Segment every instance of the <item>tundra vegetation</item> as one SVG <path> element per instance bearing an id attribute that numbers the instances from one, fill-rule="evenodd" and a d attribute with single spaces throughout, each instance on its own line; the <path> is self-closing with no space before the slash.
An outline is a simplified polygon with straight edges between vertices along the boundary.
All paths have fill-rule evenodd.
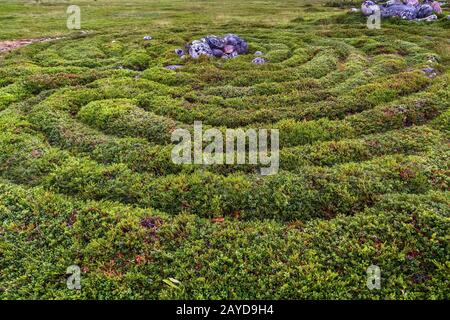
<path id="1" fill-rule="evenodd" d="M 348 1 L 329 3 L 302 0 L 224 1 L 158 1 L 80 0 L 82 30 L 66 30 L 66 1 L 0 1 L 0 40 L 60 36 L 57 40 L 32 44 L 0 55 L 0 299 L 304 299 L 441 299 L 450 297 L 449 123 L 450 21 L 445 15 L 431 23 L 383 19 L 381 30 L 368 30 L 365 18 L 349 10 Z M 175 165 L 171 160 L 171 132 L 176 128 L 190 128 L 196 120 L 211 128 L 274 128 L 280 131 L 280 172 L 272 176 L 261 176 L 257 165 Z M 248 41 L 250 52 L 263 51 L 267 64 L 254 66 L 252 54 L 230 59 L 180 59 L 173 50 L 206 34 L 236 33 Z M 381 267 L 381 289 L 368 290 L 366 270 L 372 264 Z M 68 289 L 66 268 L 77 264 L 81 270 L 81 290 Z M 182 69 L 166 70 L 165 65 L 184 64 Z"/>

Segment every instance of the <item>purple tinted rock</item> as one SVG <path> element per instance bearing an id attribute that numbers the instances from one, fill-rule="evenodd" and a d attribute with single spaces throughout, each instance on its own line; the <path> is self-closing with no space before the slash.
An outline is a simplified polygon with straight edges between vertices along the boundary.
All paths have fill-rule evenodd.
<path id="1" fill-rule="evenodd" d="M 254 59 L 253 58 L 252 63 L 254 64 L 261 65 L 266 63 L 264 62 L 266 62 L 264 58 L 258 57 Z"/>
<path id="2" fill-rule="evenodd" d="M 380 7 L 381 16 L 382 18 L 393 17 L 398 17 L 405 20 L 412 20 L 416 18 L 417 16 L 417 8 L 406 5 L 399 5 L 395 4 L 387 7 Z"/>
<path id="3" fill-rule="evenodd" d="M 364 16 L 368 16 L 373 14 L 374 12 L 374 6 L 376 6 L 375 2 L 369 0 L 365 0 L 361 5 L 361 11 Z"/>
<path id="4" fill-rule="evenodd" d="M 403 4 L 404 1 L 400 0 L 388 0 L 385 5 L 386 6 L 394 5 Z"/>
<path id="5" fill-rule="evenodd" d="M 437 76 L 437 72 L 435 71 L 436 70 L 430 67 L 425 67 L 427 68 L 423 68 L 422 71 L 430 78 L 435 78 L 433 77 Z"/>
<path id="6" fill-rule="evenodd" d="M 185 55 L 185 54 L 184 50 L 183 50 L 179 48 L 177 49 L 175 49 L 175 52 L 178 56 L 182 57 L 181 56 Z"/>
<path id="7" fill-rule="evenodd" d="M 414 7 L 418 5 L 419 4 L 418 0 L 407 0 L 407 1 L 406 5 Z"/>
<path id="8" fill-rule="evenodd" d="M 256 56 L 261 56 L 264 54 L 260 51 L 257 51 L 253 54 Z"/>
<path id="9" fill-rule="evenodd" d="M 223 48 L 225 44 L 224 40 L 216 36 L 212 35 L 208 36 L 205 39 L 209 46 L 213 49 L 221 49 Z"/>
<path id="10" fill-rule="evenodd" d="M 232 45 L 234 46 L 238 44 L 238 41 L 239 43 L 241 39 L 236 35 L 232 34 L 227 34 L 224 38 L 225 43 L 228 45 Z"/>
<path id="11" fill-rule="evenodd" d="M 204 43 L 200 41 L 193 41 L 190 47 L 189 48 L 189 53 L 192 58 L 196 59 L 200 57 L 201 55 L 212 56 L 212 51 L 208 44 Z"/>
<path id="12" fill-rule="evenodd" d="M 234 58 L 238 56 L 238 52 L 236 51 L 231 52 L 229 55 L 228 53 L 228 58 Z"/>
<path id="13" fill-rule="evenodd" d="M 242 42 L 239 42 L 236 48 L 237 48 L 237 52 L 240 54 L 244 54 L 248 52 L 248 44 L 244 41 L 240 41 Z"/>
<path id="14" fill-rule="evenodd" d="M 433 9 L 431 5 L 424 4 L 419 7 L 417 11 L 416 17 L 420 19 L 421 18 L 425 18 L 433 14 Z"/>
<path id="15" fill-rule="evenodd" d="M 431 14 L 433 15 L 430 15 L 424 18 L 420 19 L 415 19 L 418 21 L 423 21 L 430 22 L 438 19 L 438 18 L 435 14 Z"/>
<path id="16" fill-rule="evenodd" d="M 440 3 L 436 1 L 434 1 L 431 4 L 432 9 L 433 7 L 433 11 L 439 14 L 442 14 L 442 9 Z"/>
<path id="17" fill-rule="evenodd" d="M 226 45 L 225 44 L 224 49 L 223 51 L 227 54 L 229 54 L 233 52 L 234 50 L 235 52 L 235 46 L 231 45 Z"/>
<path id="18" fill-rule="evenodd" d="M 150 36 L 144 36 L 143 39 L 147 41 L 148 40 L 152 40 L 152 37 Z"/>
<path id="19" fill-rule="evenodd" d="M 221 57 L 225 54 L 224 53 L 222 50 L 218 49 L 212 49 L 212 54 L 216 57 L 220 58 Z"/>
<path id="20" fill-rule="evenodd" d="M 176 70 L 184 67 L 181 65 L 170 65 L 163 67 L 169 70 Z"/>

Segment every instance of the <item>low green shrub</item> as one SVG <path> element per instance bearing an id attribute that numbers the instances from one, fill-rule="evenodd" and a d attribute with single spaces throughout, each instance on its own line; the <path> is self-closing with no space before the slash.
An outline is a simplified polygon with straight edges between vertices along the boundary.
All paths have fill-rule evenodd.
<path id="1" fill-rule="evenodd" d="M 431 126 L 440 130 L 444 132 L 449 132 L 450 130 L 450 109 L 449 109 L 437 117 L 432 121 Z"/>
<path id="2" fill-rule="evenodd" d="M 151 60 L 148 54 L 145 50 L 135 50 L 124 56 L 123 64 L 125 68 L 126 67 L 131 69 L 140 71 L 144 70 L 148 67 Z"/>
<path id="3" fill-rule="evenodd" d="M 413 127 L 401 130 L 389 131 L 383 134 L 369 135 L 361 139 L 346 139 L 296 147 L 284 148 L 280 151 L 280 164 L 281 168 L 287 170 L 300 171 L 306 165 L 329 166 L 342 163 L 365 161 L 378 156 L 395 153 L 408 154 L 426 151 L 432 148 L 432 146 L 441 142 L 444 137 L 437 131 L 424 126 L 420 127 Z"/>
<path id="4" fill-rule="evenodd" d="M 69 159 L 53 170 L 49 174 L 41 183 L 44 186 L 51 190 L 71 195 L 76 195 L 84 199 L 109 199 L 119 201 L 126 203 L 135 203 L 142 196 L 141 193 L 144 183 L 142 178 L 134 173 L 123 164 L 114 164 L 106 166 L 99 165 L 95 162 L 84 159 L 67 158 Z"/>
<path id="5" fill-rule="evenodd" d="M 83 68 L 50 68 L 41 70 L 39 73 L 27 76 L 23 81 L 23 85 L 27 92 L 34 94 L 47 90 L 61 88 L 61 87 L 70 86 L 83 85 L 91 82 L 101 77 L 101 74 L 96 71 Z"/>
<path id="6" fill-rule="evenodd" d="M 155 210 L 132 208 L 105 201 L 99 202 L 81 202 L 38 189 L 27 189 L 0 183 L 0 216 L 5 237 L 0 238 L 2 277 L 0 283 L 3 298 L 66 299 L 254 299 L 440 299 L 445 298 L 448 281 L 448 236 L 450 229 L 448 221 L 448 194 L 434 192 L 423 195 L 392 195 L 385 197 L 374 207 L 352 216 L 341 216 L 331 220 L 312 220 L 306 223 L 296 222 L 288 225 L 269 220 L 245 222 L 230 218 L 221 223 L 216 223 L 190 215 L 183 214 L 173 218 Z M 72 264 L 81 267 L 81 290 L 68 290 L 66 284 L 66 268 Z M 380 266 L 382 281 L 381 290 L 368 290 L 366 269 L 373 264 Z M 175 278 L 180 282 L 175 287 L 166 285 L 164 279 Z"/>
<path id="7" fill-rule="evenodd" d="M 435 162 L 423 157 L 411 156 L 388 156 L 361 164 L 351 163 L 328 169 L 317 167 L 304 167 L 302 171 L 296 174 L 281 172 L 273 176 L 262 177 L 258 175 L 247 177 L 237 174 L 224 177 L 205 172 L 195 172 L 191 174 L 182 174 L 155 179 L 149 183 L 144 194 L 149 196 L 142 199 L 146 205 L 170 213 L 184 211 L 202 216 L 229 215 L 238 212 L 247 218 L 271 218 L 285 220 L 299 219 L 303 220 L 318 217 L 333 217 L 339 214 L 350 214 L 374 203 L 379 195 L 396 192 L 422 193 L 435 188 L 444 188 L 448 183 L 445 172 L 441 173 L 443 159 Z"/>
<path id="8" fill-rule="evenodd" d="M 77 115 L 79 119 L 88 124 L 102 130 L 106 133 L 120 136 L 137 137 L 144 137 L 151 141 L 161 143 L 166 143 L 170 142 L 171 132 L 177 128 L 176 122 L 168 118 L 162 117 L 149 112 L 146 112 L 136 106 L 129 100 L 119 100 L 105 100 L 92 102 L 81 108 Z"/>
<path id="9" fill-rule="evenodd" d="M 354 136 L 354 128 L 344 121 L 336 121 L 325 119 L 320 119 L 316 121 L 306 121 L 284 120 L 277 123 L 274 128 L 280 130 L 280 143 L 283 147 L 288 146 L 302 145 L 312 143 L 318 141 L 322 141 L 336 139 L 336 140 Z"/>

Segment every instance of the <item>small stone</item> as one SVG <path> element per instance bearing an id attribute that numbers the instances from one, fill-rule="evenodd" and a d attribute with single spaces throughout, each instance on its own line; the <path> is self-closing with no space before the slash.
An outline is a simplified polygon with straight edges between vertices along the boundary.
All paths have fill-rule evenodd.
<path id="1" fill-rule="evenodd" d="M 436 57 L 432 55 L 428 56 L 428 62 L 432 63 L 436 63 L 437 61 Z"/>
<path id="2" fill-rule="evenodd" d="M 421 19 L 417 19 L 417 21 L 424 21 L 429 22 L 434 21 L 438 19 L 436 15 L 434 14 L 431 15 Z"/>
<path id="3" fill-rule="evenodd" d="M 224 52 L 222 50 L 218 49 L 213 49 L 212 52 L 214 56 L 219 58 L 223 56 L 224 54 Z"/>
<path id="4" fill-rule="evenodd" d="M 437 74 L 434 69 L 430 67 L 425 67 L 427 68 L 423 68 L 422 71 L 430 78 L 434 78 Z"/>
<path id="5" fill-rule="evenodd" d="M 206 43 L 213 49 L 223 49 L 225 44 L 223 40 L 220 38 L 216 36 L 212 35 L 205 37 Z"/>
<path id="6" fill-rule="evenodd" d="M 256 56 L 261 56 L 264 54 L 260 51 L 257 51 L 253 54 Z"/>
<path id="7" fill-rule="evenodd" d="M 417 9 L 417 18 L 419 21 L 421 20 L 430 21 L 434 19 L 429 17 L 432 17 L 433 9 L 431 6 L 432 5 L 424 4 Z"/>
<path id="8" fill-rule="evenodd" d="M 370 0 L 365 0 L 361 5 L 361 11 L 364 16 L 368 16 L 373 14 L 374 10 L 373 8 L 376 6 L 375 2 L 374 2 Z"/>
<path id="9" fill-rule="evenodd" d="M 240 40 L 242 41 L 238 43 L 237 48 L 237 53 L 242 54 L 244 54 L 248 52 L 248 44 L 244 41 Z"/>
<path id="10" fill-rule="evenodd" d="M 224 46 L 224 52 L 228 54 L 232 53 L 235 50 L 235 46 L 231 45 L 228 45 Z"/>
<path id="11" fill-rule="evenodd" d="M 234 58 L 238 56 L 238 52 L 234 51 L 232 52 L 229 54 L 228 53 L 228 58 Z"/>
<path id="12" fill-rule="evenodd" d="M 225 44 L 226 43 L 228 45 L 233 45 L 233 46 L 237 45 L 240 40 L 241 39 L 237 36 L 233 34 L 229 34 L 224 37 Z"/>
<path id="13" fill-rule="evenodd" d="M 261 65 L 266 63 L 264 62 L 266 62 L 264 58 L 258 57 L 254 59 L 253 58 L 252 63 L 254 64 Z"/>
<path id="14" fill-rule="evenodd" d="M 352 7 L 354 8 L 351 8 L 351 12 L 358 12 L 361 10 L 356 8 Z"/>
<path id="15" fill-rule="evenodd" d="M 432 10 L 438 14 L 442 14 L 442 9 L 440 3 L 438 1 L 434 1 L 431 3 L 431 7 L 434 9 Z"/>
<path id="16" fill-rule="evenodd" d="M 208 44 L 205 43 L 200 41 L 193 41 L 190 47 L 189 48 L 189 53 L 192 58 L 197 59 L 202 55 L 211 56 L 212 56 L 212 51 Z"/>
<path id="17" fill-rule="evenodd" d="M 177 48 L 176 50 L 175 48 L 175 52 L 179 57 L 180 55 L 180 57 L 185 55 L 185 54 L 184 50 L 183 50 L 179 48 Z"/>
<path id="18" fill-rule="evenodd" d="M 143 39 L 147 41 L 150 40 L 152 40 L 152 37 L 150 36 L 144 36 Z"/>
<path id="19" fill-rule="evenodd" d="M 170 70 L 175 70 L 180 69 L 184 67 L 183 65 L 167 65 L 169 66 L 165 66 L 164 68 Z"/>
<path id="20" fill-rule="evenodd" d="M 418 5 L 419 4 L 418 0 L 407 0 L 407 1 L 406 5 L 414 7 Z"/>

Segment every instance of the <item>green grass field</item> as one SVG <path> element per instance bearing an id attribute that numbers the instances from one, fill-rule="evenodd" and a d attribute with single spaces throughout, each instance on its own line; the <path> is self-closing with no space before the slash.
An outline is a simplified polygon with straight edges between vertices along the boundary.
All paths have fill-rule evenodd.
<path id="1" fill-rule="evenodd" d="M 0 1 L 0 40 L 52 37 L 59 39 L 29 45 L 0 55 L 0 299 L 444 299 L 450 297 L 449 102 L 450 31 L 449 8 L 434 23 L 383 20 L 380 30 L 368 30 L 365 18 L 346 7 L 315 1 L 262 1 L 80 0 L 82 30 L 68 30 L 66 26 L 68 1 Z M 170 134 L 174 127 L 191 128 L 195 120 L 216 128 L 275 128 L 280 130 L 280 173 L 262 177 L 254 165 L 175 165 L 171 160 Z M 207 34 L 237 33 L 249 42 L 250 54 L 231 59 L 180 59 L 173 50 Z M 381 267 L 381 289 L 368 290 L 366 269 L 373 264 Z M 68 265 L 81 267 L 81 290 L 71 290 L 66 286 Z M 258 66 L 250 63 L 256 50 L 262 51 L 268 63 Z M 185 67 L 175 71 L 163 68 L 174 63 Z M 435 75 L 426 75 L 423 68 L 433 68 Z M 152 35 L 153 41 L 143 41 L 144 35 Z"/>

